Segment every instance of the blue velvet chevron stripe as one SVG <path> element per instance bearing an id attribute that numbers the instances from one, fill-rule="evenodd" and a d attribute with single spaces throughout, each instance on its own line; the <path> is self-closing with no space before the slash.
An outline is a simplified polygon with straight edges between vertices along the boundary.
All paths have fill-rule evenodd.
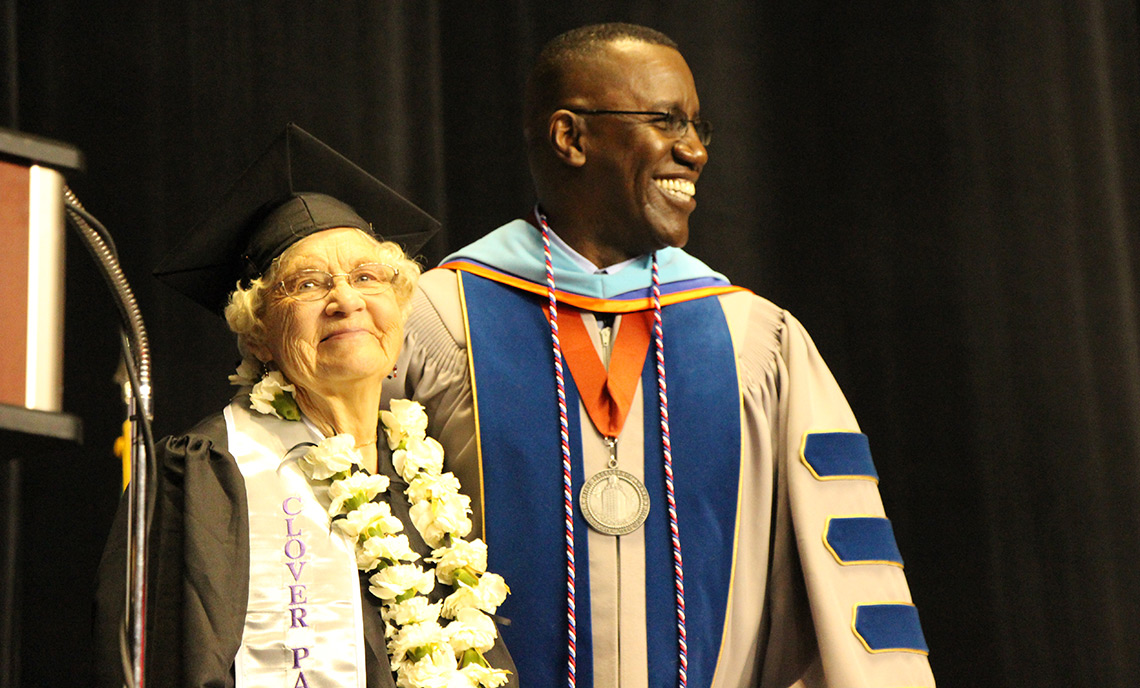
<path id="1" fill-rule="evenodd" d="M 914 605 L 907 603 L 882 603 L 856 606 L 853 623 L 854 632 L 868 651 L 874 653 L 898 651 L 928 654 L 928 649 L 919 620 L 917 609 Z"/>
<path id="2" fill-rule="evenodd" d="M 890 521 L 886 518 L 874 517 L 831 517 L 825 526 L 824 541 L 839 563 L 846 565 L 859 564 L 894 564 L 901 567 L 903 563 L 893 532 Z"/>
<path id="3" fill-rule="evenodd" d="M 822 480 L 837 479 L 867 479 L 878 481 L 878 476 L 873 463 L 866 434 L 853 432 L 817 432 L 805 434 L 801 455 L 803 461 L 817 478 Z"/>

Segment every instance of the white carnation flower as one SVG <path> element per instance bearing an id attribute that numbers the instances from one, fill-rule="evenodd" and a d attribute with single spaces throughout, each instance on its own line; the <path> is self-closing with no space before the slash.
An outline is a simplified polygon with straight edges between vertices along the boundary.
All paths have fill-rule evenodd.
<path id="1" fill-rule="evenodd" d="M 399 449 L 393 452 L 392 457 L 393 465 L 398 473 L 407 481 L 411 482 L 419 472 L 437 475 L 442 472 L 444 453 L 442 445 L 432 437 L 420 439 L 412 438 L 407 440 L 403 449 Z"/>
<path id="2" fill-rule="evenodd" d="M 361 471 L 355 473 L 344 479 L 331 482 L 328 493 L 331 501 L 328 510 L 329 516 L 334 516 L 346 510 L 350 510 L 370 501 L 375 497 L 389 489 L 389 477 L 377 474 L 373 475 Z M 355 501 L 355 504 L 345 509 L 346 502 Z"/>
<path id="3" fill-rule="evenodd" d="M 404 528 L 398 517 L 392 515 L 389 504 L 385 502 L 369 502 L 348 513 L 345 518 L 334 520 L 333 524 L 337 527 L 351 539 L 356 540 L 363 533 L 370 537 L 378 535 L 382 536 L 398 533 Z"/>
<path id="4" fill-rule="evenodd" d="M 369 578 L 371 593 L 382 600 L 393 600 L 411 591 L 421 594 L 429 594 L 434 587 L 435 578 L 431 571 L 424 571 L 420 566 L 413 564 L 399 564 L 384 568 Z"/>
<path id="5" fill-rule="evenodd" d="M 423 439 L 426 435 L 428 418 L 422 405 L 414 401 L 403 399 L 395 399 L 390 402 L 389 410 L 380 412 L 380 416 L 387 438 L 390 449 L 396 449 L 404 439 Z"/>
<path id="6" fill-rule="evenodd" d="M 397 674 L 397 688 L 470 688 L 460 683 L 458 687 L 452 681 L 453 677 L 462 676 L 457 670 L 457 661 L 449 648 L 443 646 L 437 648 L 429 654 L 415 662 L 393 660 L 392 665 Z M 399 656 L 392 652 L 393 657 Z"/>
<path id="7" fill-rule="evenodd" d="M 346 472 L 354 465 L 359 465 L 363 458 L 355 448 L 355 438 L 349 434 L 339 434 L 333 437 L 323 440 L 317 445 L 311 448 L 297 461 L 309 477 L 315 480 L 323 480 L 331 477 L 339 473 Z"/>
<path id="8" fill-rule="evenodd" d="M 382 617 L 389 625 L 404 626 L 426 622 L 438 622 L 442 606 L 442 602 L 430 603 L 426 597 L 416 596 L 402 602 L 385 605 L 382 609 Z"/>
<path id="9" fill-rule="evenodd" d="M 479 574 L 486 572 L 488 551 L 486 544 L 480 539 L 469 541 L 461 539 L 455 539 L 450 547 L 445 547 L 433 550 L 432 557 L 426 561 L 436 562 L 436 576 L 440 582 L 449 585 L 454 585 L 456 581 L 455 576 L 456 571 L 465 568 L 469 568 Z"/>
<path id="10" fill-rule="evenodd" d="M 425 472 L 420 472 L 411 479 L 408 487 L 405 491 L 411 503 L 426 500 L 431 500 L 443 495 L 458 494 L 461 486 L 459 480 L 451 473 L 434 474 Z"/>
<path id="11" fill-rule="evenodd" d="M 460 654 L 466 650 L 473 649 L 481 653 L 489 651 L 494 645 L 497 635 L 497 631 L 493 620 L 480 610 L 472 608 L 465 608 L 458 611 L 455 620 L 448 624 L 446 628 L 448 640 L 456 654 Z"/>
<path id="12" fill-rule="evenodd" d="M 420 557 L 410 546 L 408 538 L 404 533 L 398 535 L 376 536 L 369 537 L 357 548 L 356 557 L 357 565 L 360 570 L 369 571 L 383 563 L 406 562 L 414 561 Z"/>
<path id="13" fill-rule="evenodd" d="M 472 688 L 498 688 L 505 685 L 508 681 L 510 672 L 506 670 L 489 668 L 475 663 L 465 666 L 458 672 L 465 675 L 467 681 Z"/>
<path id="14" fill-rule="evenodd" d="M 284 420 L 296 420 L 300 419 L 299 410 L 294 399 L 295 387 L 287 382 L 280 371 L 271 371 L 264 376 L 253 387 L 250 393 L 250 401 L 253 409 L 263 414 L 275 416 Z"/>
<path id="15" fill-rule="evenodd" d="M 430 502 L 426 501 L 414 503 L 409 511 L 409 516 L 426 543 L 433 548 L 438 548 L 444 543 L 447 535 L 452 535 L 461 538 L 467 535 L 473 526 L 469 516 L 470 512 L 470 497 L 460 494 L 453 494 Z"/>
<path id="16" fill-rule="evenodd" d="M 432 656 L 442 649 L 452 657 L 453 667 L 455 663 L 454 654 L 446 643 L 446 633 L 437 620 L 427 620 L 400 627 L 387 642 L 390 655 L 394 661 L 406 665 L 423 662 L 430 664 L 439 664 Z M 425 654 L 420 659 L 412 660 L 408 655 L 413 654 Z"/>
<path id="17" fill-rule="evenodd" d="M 445 598 L 442 615 L 447 618 L 455 618 L 460 610 L 468 608 L 479 609 L 491 615 L 505 599 L 510 590 L 500 575 L 492 573 L 485 573 L 480 578 L 476 586 L 469 586 L 461 582 L 455 592 Z"/>
<path id="18" fill-rule="evenodd" d="M 228 377 L 230 384 L 242 387 L 255 385 L 262 376 L 261 366 L 252 359 L 244 358 L 243 359 L 233 374 Z"/>

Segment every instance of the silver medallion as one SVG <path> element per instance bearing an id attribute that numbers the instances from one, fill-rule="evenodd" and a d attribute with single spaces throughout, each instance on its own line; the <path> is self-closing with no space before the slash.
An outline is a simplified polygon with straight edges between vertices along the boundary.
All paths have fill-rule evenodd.
<path id="1" fill-rule="evenodd" d="M 609 535 L 625 535 L 639 528 L 647 518 L 650 508 L 649 494 L 641 481 L 634 475 L 616 468 L 609 468 L 593 475 L 584 484 L 580 493 L 580 505 L 585 519 L 594 530 Z"/>

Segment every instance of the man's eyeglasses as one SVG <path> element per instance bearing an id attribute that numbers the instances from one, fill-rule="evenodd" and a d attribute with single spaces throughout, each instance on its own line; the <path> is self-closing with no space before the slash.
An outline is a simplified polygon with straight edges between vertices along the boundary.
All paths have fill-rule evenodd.
<path id="1" fill-rule="evenodd" d="M 565 108 L 570 112 L 581 115 L 638 115 L 651 116 L 655 118 L 647 122 L 657 125 L 661 129 L 678 138 L 684 137 L 689 125 L 692 125 L 699 141 L 704 145 L 709 145 L 713 128 L 709 121 L 700 119 L 688 119 L 679 112 L 614 110 L 597 109 Z"/>
<path id="2" fill-rule="evenodd" d="M 349 285 L 361 294 L 370 295 L 381 294 L 391 289 L 398 272 L 395 267 L 378 263 L 367 263 L 359 266 L 348 273 L 339 273 L 331 274 L 321 270 L 312 269 L 302 270 L 284 278 L 277 284 L 287 296 L 299 301 L 315 301 L 325 298 L 335 286 L 335 277 L 346 277 Z"/>

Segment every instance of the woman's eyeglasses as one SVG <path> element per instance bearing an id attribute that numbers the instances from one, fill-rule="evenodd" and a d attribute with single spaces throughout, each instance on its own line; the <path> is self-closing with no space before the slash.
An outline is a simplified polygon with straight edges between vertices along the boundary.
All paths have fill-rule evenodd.
<path id="1" fill-rule="evenodd" d="M 335 286 L 335 277 L 345 277 L 348 284 L 358 292 L 367 295 L 381 294 L 390 290 L 399 272 L 394 266 L 378 263 L 367 263 L 354 268 L 351 272 L 331 274 L 321 270 L 312 269 L 302 270 L 286 277 L 278 283 L 278 287 L 289 297 L 299 301 L 315 301 L 325 298 Z"/>

